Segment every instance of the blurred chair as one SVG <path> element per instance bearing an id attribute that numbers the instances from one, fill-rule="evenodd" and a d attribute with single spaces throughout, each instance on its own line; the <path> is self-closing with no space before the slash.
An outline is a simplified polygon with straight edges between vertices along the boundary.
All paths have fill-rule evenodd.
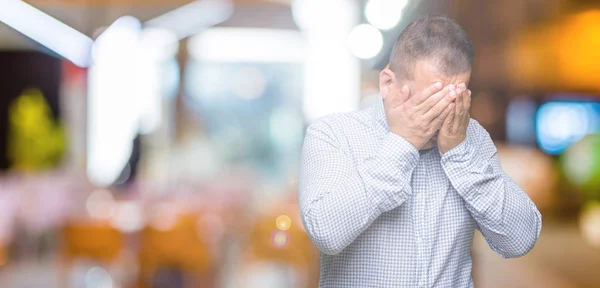
<path id="1" fill-rule="evenodd" d="M 160 229 L 149 225 L 142 230 L 140 242 L 139 263 L 140 270 L 139 277 L 139 287 L 153 287 L 153 285 L 161 285 L 155 283 L 156 275 L 159 271 L 164 271 L 164 269 L 179 269 L 184 272 L 184 278 L 185 287 L 210 287 L 214 286 L 214 275 L 211 271 L 210 251 L 208 246 L 202 239 L 198 233 L 202 230 L 198 223 L 198 215 L 193 213 L 187 214 L 179 214 L 171 227 Z"/>
<path id="2" fill-rule="evenodd" d="M 0 244 L 0 269 L 5 266 L 5 265 L 8 261 L 7 246 L 3 245 L 5 244 Z"/>
<path id="3" fill-rule="evenodd" d="M 124 244 L 123 234 L 106 222 L 68 222 L 61 232 L 62 242 L 60 278 L 61 287 L 69 287 L 68 280 L 74 260 L 79 259 L 85 259 L 94 261 L 103 266 L 108 266 L 117 260 L 123 248 Z"/>
<path id="4" fill-rule="evenodd" d="M 304 229 L 299 217 L 298 204 L 294 201 L 295 197 L 290 197 L 289 200 L 276 206 L 269 212 L 262 215 L 251 229 L 248 241 L 246 247 L 246 255 L 247 259 L 242 260 L 245 262 L 277 262 L 282 264 L 286 264 L 295 270 L 295 274 L 299 276 L 300 281 L 296 281 L 295 287 L 318 287 L 318 279 L 319 255 L 317 248 L 313 244 Z"/>

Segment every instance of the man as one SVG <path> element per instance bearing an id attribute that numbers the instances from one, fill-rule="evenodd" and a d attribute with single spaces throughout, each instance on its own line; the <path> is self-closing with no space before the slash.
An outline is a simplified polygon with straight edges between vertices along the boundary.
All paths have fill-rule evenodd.
<path id="1" fill-rule="evenodd" d="M 500 168 L 497 151 L 488 133 L 469 114 L 471 92 L 468 88 L 474 51 L 467 34 L 451 19 L 441 16 L 428 16 L 411 23 L 401 34 L 393 48 L 389 68 L 380 72 L 380 94 L 371 108 L 353 112 L 336 114 L 321 118 L 308 127 L 303 149 L 299 183 L 300 208 L 303 223 L 312 240 L 321 251 L 321 272 L 320 287 L 472 287 L 470 250 L 474 229 L 480 230 L 491 248 L 504 258 L 520 257 L 531 250 L 541 231 L 541 216 L 533 202 Z"/>

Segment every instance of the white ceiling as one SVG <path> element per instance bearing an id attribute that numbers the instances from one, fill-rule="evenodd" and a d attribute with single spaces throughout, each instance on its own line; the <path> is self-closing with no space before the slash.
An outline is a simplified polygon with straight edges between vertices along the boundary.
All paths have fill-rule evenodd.
<path id="1" fill-rule="evenodd" d="M 182 4 L 124 5 L 95 5 L 59 4 L 54 3 L 50 4 L 35 4 L 39 9 L 87 35 L 93 37 L 98 28 L 105 27 L 121 16 L 128 15 L 134 16 L 143 22 L 176 8 Z M 277 4 L 258 4 L 236 4 L 235 11 L 231 18 L 219 26 L 293 29 L 297 29 L 293 21 L 289 6 Z M 0 49 L 35 49 L 38 44 L 0 22 Z"/>

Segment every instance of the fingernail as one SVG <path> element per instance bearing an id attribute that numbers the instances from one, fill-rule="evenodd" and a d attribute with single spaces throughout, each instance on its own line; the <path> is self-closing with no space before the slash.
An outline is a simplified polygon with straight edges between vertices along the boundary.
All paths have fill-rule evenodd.
<path id="1" fill-rule="evenodd" d="M 442 87 L 442 83 L 441 82 L 437 82 L 436 81 L 435 86 L 437 89 L 441 89 Z"/>
<path id="2" fill-rule="evenodd" d="M 463 91 L 467 90 L 466 89 L 466 84 L 464 83 L 462 83 L 457 86 Z"/>
<path id="3" fill-rule="evenodd" d="M 455 97 L 456 94 L 454 90 L 452 90 L 449 95 L 452 97 Z"/>
<path id="4" fill-rule="evenodd" d="M 452 84 L 451 84 L 448 86 L 450 90 L 454 90 L 455 88 L 456 87 Z"/>

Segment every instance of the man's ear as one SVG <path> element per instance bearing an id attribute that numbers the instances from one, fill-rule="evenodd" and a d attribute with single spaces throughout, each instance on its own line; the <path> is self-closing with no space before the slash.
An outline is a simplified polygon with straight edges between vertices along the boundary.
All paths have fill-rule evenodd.
<path id="1" fill-rule="evenodd" d="M 393 88 L 393 85 L 395 85 L 397 81 L 395 73 L 391 70 L 387 68 L 383 69 L 380 73 L 379 86 L 380 92 L 383 98 L 385 99 L 389 94 Z"/>

